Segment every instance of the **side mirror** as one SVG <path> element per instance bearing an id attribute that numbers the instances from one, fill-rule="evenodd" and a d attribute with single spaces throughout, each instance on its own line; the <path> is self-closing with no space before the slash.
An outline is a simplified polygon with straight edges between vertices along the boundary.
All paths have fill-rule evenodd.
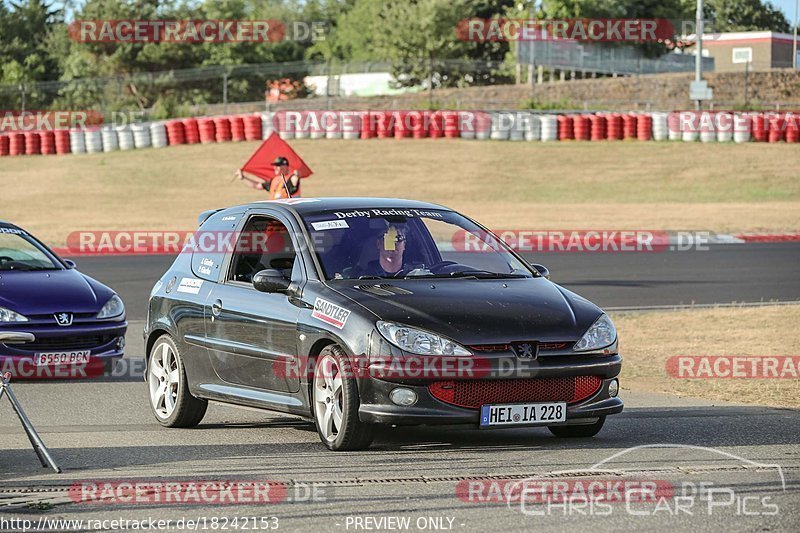
<path id="1" fill-rule="evenodd" d="M 550 278 L 550 272 L 548 268 L 540 264 L 538 264 L 532 263 L 531 266 L 538 271 L 541 275 L 543 277 L 549 280 Z"/>
<path id="2" fill-rule="evenodd" d="M 253 285 L 256 290 L 267 293 L 286 292 L 291 284 L 291 281 L 285 277 L 281 272 L 275 269 L 266 269 L 260 271 L 253 276 Z"/>
<path id="3" fill-rule="evenodd" d="M 66 264 L 69 269 L 75 269 L 77 265 L 76 264 L 73 260 L 69 259 L 64 259 L 64 263 Z"/>

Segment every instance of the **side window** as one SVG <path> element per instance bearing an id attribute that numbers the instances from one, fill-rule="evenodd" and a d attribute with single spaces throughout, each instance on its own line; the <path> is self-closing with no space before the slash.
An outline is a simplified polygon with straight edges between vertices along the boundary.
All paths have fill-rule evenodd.
<path id="1" fill-rule="evenodd" d="M 295 264 L 296 254 L 289 231 L 283 223 L 276 219 L 264 216 L 254 216 L 247 222 L 238 238 L 227 277 L 228 281 L 251 283 L 254 275 L 258 272 L 265 269 L 276 269 L 282 272 L 286 278 L 291 278 Z"/>
<path id="2" fill-rule="evenodd" d="M 213 215 L 206 220 L 194 234 L 195 248 L 192 254 L 192 271 L 199 278 L 216 283 L 220 276 L 220 272 L 226 253 L 230 247 L 229 242 L 234 238 L 236 226 L 245 213 L 226 210 Z"/>

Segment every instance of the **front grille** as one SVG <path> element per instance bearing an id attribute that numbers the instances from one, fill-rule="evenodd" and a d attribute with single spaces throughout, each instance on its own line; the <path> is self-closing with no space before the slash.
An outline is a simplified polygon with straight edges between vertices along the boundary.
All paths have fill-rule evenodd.
<path id="1" fill-rule="evenodd" d="M 111 342 L 116 338 L 114 335 L 74 335 L 70 336 L 47 338 L 37 338 L 33 343 L 26 343 L 18 346 L 26 350 L 35 350 L 39 351 L 48 350 L 59 350 L 88 349 L 95 348 Z"/>
<path id="2" fill-rule="evenodd" d="M 523 403 L 532 402 L 559 402 L 576 403 L 592 396 L 599 390 L 603 380 L 598 376 L 574 376 L 570 377 L 486 380 L 437 381 L 429 385 L 429 391 L 436 398 L 446 403 L 465 408 L 476 409 L 485 404 Z"/>
<path id="3" fill-rule="evenodd" d="M 572 342 L 567 341 L 561 342 L 548 342 L 546 343 L 534 341 L 529 341 L 530 343 L 538 345 L 539 352 L 556 351 L 564 350 L 571 346 Z M 511 351 L 511 344 L 483 344 L 481 345 L 471 345 L 467 347 L 474 351 L 485 352 Z"/>

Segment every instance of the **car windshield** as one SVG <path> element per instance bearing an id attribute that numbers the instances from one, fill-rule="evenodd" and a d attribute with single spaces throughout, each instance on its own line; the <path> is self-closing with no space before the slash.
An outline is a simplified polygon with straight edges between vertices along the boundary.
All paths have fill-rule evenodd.
<path id="1" fill-rule="evenodd" d="M 22 271 L 41 270 L 55 270 L 60 269 L 34 239 L 21 230 L 6 228 L 0 228 L 0 271 L 7 271 L 18 270 Z"/>
<path id="2" fill-rule="evenodd" d="M 438 210 L 362 208 L 318 213 L 304 216 L 304 220 L 313 242 L 313 246 L 328 280 L 340 279 L 473 278 L 501 278 L 534 277 L 526 265 L 479 227 L 461 215 L 452 211 Z"/>

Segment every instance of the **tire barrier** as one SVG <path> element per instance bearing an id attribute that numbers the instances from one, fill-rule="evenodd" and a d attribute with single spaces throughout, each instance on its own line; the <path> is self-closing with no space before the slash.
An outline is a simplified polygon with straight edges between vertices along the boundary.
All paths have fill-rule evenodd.
<path id="1" fill-rule="evenodd" d="M 745 143 L 751 141 L 752 119 L 749 115 L 735 114 L 734 117 L 734 124 L 733 139 L 735 143 Z"/>
<path id="2" fill-rule="evenodd" d="M 35 131 L 32 131 L 23 133 L 25 144 L 25 155 L 39 155 L 41 152 L 41 139 L 39 133 Z"/>
<path id="3" fill-rule="evenodd" d="M 215 136 L 216 142 L 224 142 L 232 140 L 232 136 L 230 120 L 226 115 L 222 117 L 217 117 L 213 118 L 213 120 L 215 131 Z"/>
<path id="4" fill-rule="evenodd" d="M 637 122 L 638 124 L 637 115 L 628 113 L 630 114 L 623 114 L 622 119 L 623 139 L 625 140 L 637 138 Z"/>
<path id="5" fill-rule="evenodd" d="M 166 128 L 165 124 L 162 122 L 154 122 L 150 124 L 150 129 L 151 145 L 155 148 L 160 148 L 168 146 L 168 142 Z"/>
<path id="6" fill-rule="evenodd" d="M 261 124 L 262 140 L 267 139 L 274 131 L 273 118 L 273 114 L 270 112 L 265 112 L 260 114 L 261 120 Z"/>
<path id="7" fill-rule="evenodd" d="M 214 119 L 212 118 L 199 118 L 198 121 L 198 125 L 200 142 L 203 144 L 213 143 L 216 142 L 216 135 Z"/>
<path id="8" fill-rule="evenodd" d="M 360 138 L 362 121 L 361 120 L 362 113 L 358 112 L 341 113 L 338 118 L 338 128 L 342 133 L 343 138 L 347 140 L 356 140 Z"/>
<path id="9" fill-rule="evenodd" d="M 441 111 L 436 111 L 429 114 L 430 118 L 428 129 L 428 137 L 433 138 L 440 138 L 444 137 L 445 131 L 444 133 L 445 126 L 444 121 L 444 117 Z"/>
<path id="10" fill-rule="evenodd" d="M 652 140 L 659 141 L 665 141 L 668 137 L 668 115 L 665 113 L 656 112 L 651 115 L 652 119 Z"/>
<path id="11" fill-rule="evenodd" d="M 557 115 L 558 131 L 558 140 L 570 140 L 574 138 L 573 120 L 571 116 L 567 115 Z"/>
<path id="12" fill-rule="evenodd" d="M 18 155 L 25 155 L 25 138 L 23 133 L 19 132 L 10 132 L 8 136 L 9 138 L 9 155 L 13 156 Z"/>
<path id="13" fill-rule="evenodd" d="M 187 144 L 197 144 L 201 142 L 199 128 L 197 119 L 192 118 L 184 119 L 182 121 L 184 133 L 184 139 Z M 259 121 L 259 129 L 260 127 L 260 119 Z"/>
<path id="14" fill-rule="evenodd" d="M 105 152 L 189 144 L 260 140 L 277 131 L 284 139 L 434 139 L 449 138 L 552 142 L 558 140 L 593 141 L 632 139 L 641 141 L 726 142 L 800 143 L 800 116 L 789 112 L 703 111 L 605 113 L 540 114 L 530 111 L 457 111 L 453 110 L 367 111 L 289 111 L 177 119 L 120 126 L 95 126 L 84 129 L 0 132 L 0 156 Z"/>
<path id="15" fill-rule="evenodd" d="M 768 132 L 768 142 L 773 143 L 780 142 L 784 140 L 784 134 L 785 122 L 782 117 L 776 116 L 770 116 L 768 120 L 769 129 Z"/>
<path id="16" fill-rule="evenodd" d="M 574 139 L 580 141 L 589 141 L 591 138 L 591 122 L 588 115 L 576 115 L 572 117 Z"/>
<path id="17" fill-rule="evenodd" d="M 730 113 L 722 112 L 716 115 L 716 122 L 717 142 L 730 142 L 733 140 L 734 128 L 734 116 Z"/>
<path id="18" fill-rule="evenodd" d="M 786 137 L 785 139 L 787 143 L 795 143 L 800 142 L 800 125 L 797 121 L 793 121 L 788 123 L 786 129 Z"/>
<path id="19" fill-rule="evenodd" d="M 364 112 L 361 116 L 361 127 L 360 138 L 365 139 L 369 139 L 377 137 L 377 125 L 379 114 L 372 112 Z"/>
<path id="20" fill-rule="evenodd" d="M 444 136 L 446 138 L 458 138 L 460 129 L 459 124 L 459 113 L 456 111 L 442 111 L 443 118 Z"/>
<path id="21" fill-rule="evenodd" d="M 134 145 L 136 149 L 147 148 L 151 147 L 151 137 L 149 124 L 145 123 L 131 125 L 132 132 L 133 130 Z"/>
<path id="22" fill-rule="evenodd" d="M 245 141 L 253 141 L 262 139 L 262 122 L 261 115 L 255 114 L 252 114 L 243 116 Z M 187 144 L 188 142 L 188 132 L 187 134 Z"/>
<path id="23" fill-rule="evenodd" d="M 67 154 L 71 152 L 70 141 L 70 134 L 68 130 L 54 130 L 55 145 L 56 153 L 60 155 L 63 154 Z"/>
<path id="24" fill-rule="evenodd" d="M 543 142 L 558 141 L 558 123 L 556 115 L 545 115 L 540 118 L 541 128 L 541 133 L 540 137 Z"/>
<path id="25" fill-rule="evenodd" d="M 623 118 L 621 114 L 617 113 L 613 113 L 606 115 L 606 140 L 622 140 L 624 136 L 623 129 Z"/>
<path id="26" fill-rule="evenodd" d="M 767 142 L 767 123 L 764 116 L 759 114 L 752 117 L 752 137 L 754 141 L 759 142 Z"/>
<path id="27" fill-rule="evenodd" d="M 114 128 L 110 126 L 103 126 L 101 129 L 101 135 L 103 147 L 103 151 L 106 152 L 116 151 L 119 150 L 118 136 Z"/>
<path id="28" fill-rule="evenodd" d="M 394 138 L 394 130 L 393 113 L 386 111 L 382 112 L 377 112 L 378 121 L 376 125 L 376 134 L 378 139 Z"/>
<path id="29" fill-rule="evenodd" d="M 639 114 L 637 117 L 637 121 L 636 138 L 640 141 L 650 141 L 652 138 L 652 119 L 651 115 L 647 114 Z"/>
<path id="30" fill-rule="evenodd" d="M 95 127 L 84 130 L 84 135 L 86 150 L 87 153 L 98 153 L 103 151 L 102 135 L 100 129 L 100 128 Z"/>
<path id="31" fill-rule="evenodd" d="M 589 116 L 590 128 L 590 141 L 601 141 L 606 139 L 607 123 L 606 116 L 599 114 L 594 114 Z"/>
<path id="32" fill-rule="evenodd" d="M 55 135 L 54 131 L 46 130 L 39 132 L 40 137 L 41 149 L 41 155 L 52 155 L 57 153 L 55 143 Z"/>
<path id="33" fill-rule="evenodd" d="M 541 119 L 537 116 L 532 113 L 527 113 L 525 124 L 525 131 L 524 135 L 526 141 L 536 141 L 540 140 L 541 136 Z"/>
<path id="34" fill-rule="evenodd" d="M 86 153 L 86 145 L 83 130 L 74 129 L 69 131 L 69 137 L 70 149 L 71 153 L 75 154 Z"/>
<path id="35" fill-rule="evenodd" d="M 231 140 L 235 142 L 240 142 L 245 141 L 245 133 L 244 118 L 238 115 L 230 117 L 231 136 Z"/>
<path id="36" fill-rule="evenodd" d="M 510 129 L 506 123 L 505 113 L 500 112 L 490 112 L 491 122 L 490 139 L 495 140 L 510 140 Z"/>
<path id="37" fill-rule="evenodd" d="M 168 144 L 171 145 L 186 144 L 186 134 L 183 121 L 177 120 L 172 120 L 165 123 Z"/>
<path id="38" fill-rule="evenodd" d="M 717 138 L 715 119 L 716 119 L 716 115 L 711 115 L 710 119 L 702 120 L 700 122 L 699 141 L 705 143 L 712 142 L 716 142 Z"/>
<path id="39" fill-rule="evenodd" d="M 124 151 L 131 150 L 135 148 L 134 139 L 134 135 L 130 125 L 126 125 L 124 126 L 120 126 L 116 128 L 119 149 Z"/>

